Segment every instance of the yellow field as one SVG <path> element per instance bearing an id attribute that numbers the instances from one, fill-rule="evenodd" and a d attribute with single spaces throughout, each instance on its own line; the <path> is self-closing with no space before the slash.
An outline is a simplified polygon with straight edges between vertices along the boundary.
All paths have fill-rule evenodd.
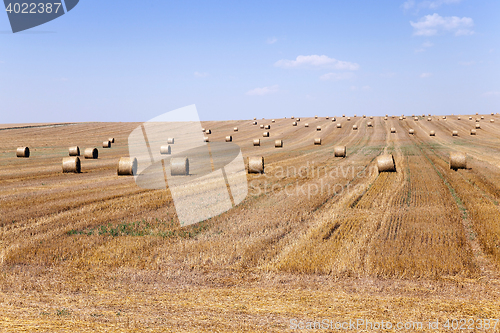
<path id="1" fill-rule="evenodd" d="M 0 332 L 268 332 L 291 331 L 292 320 L 307 321 L 363 319 L 372 321 L 419 322 L 440 321 L 438 332 L 449 331 L 442 325 L 449 319 L 467 320 L 500 319 L 500 116 L 485 116 L 475 137 L 468 134 L 476 123 L 463 114 L 461 121 L 455 116 L 398 120 L 393 117 L 324 119 L 304 118 L 294 127 L 291 119 L 258 120 L 258 124 L 271 124 L 270 138 L 262 138 L 262 130 L 248 121 L 203 122 L 203 127 L 211 129 L 210 142 L 222 141 L 229 134 L 245 156 L 265 156 L 265 174 L 248 174 L 249 193 L 245 200 L 234 208 L 207 221 L 181 228 L 169 190 L 147 190 L 136 186 L 133 177 L 117 177 L 116 169 L 119 158 L 128 155 L 127 137 L 139 123 L 86 123 L 49 125 L 0 125 Z M 81 174 L 62 174 L 61 161 L 71 146 L 99 147 L 99 160 L 82 160 Z M 385 152 L 393 154 L 398 172 L 377 174 L 376 157 Z M 468 168 L 454 171 L 447 166 L 450 151 L 466 152 Z M 30 146 L 31 158 L 16 158 L 15 151 L 18 146 Z M 333 146 L 347 145 L 347 158 L 334 158 Z M 100 148 L 102 141 L 112 136 L 117 140 L 110 150 Z M 275 139 L 284 139 L 284 148 L 274 148 Z M 252 139 L 261 138 L 261 147 L 253 147 Z M 500 331 L 500 323 L 493 329 L 493 320 L 487 332 Z M 322 137 L 322 146 L 313 145 L 315 137 Z M 452 130 L 458 130 L 458 137 L 451 136 Z M 433 129 L 437 136 L 428 136 Z"/>

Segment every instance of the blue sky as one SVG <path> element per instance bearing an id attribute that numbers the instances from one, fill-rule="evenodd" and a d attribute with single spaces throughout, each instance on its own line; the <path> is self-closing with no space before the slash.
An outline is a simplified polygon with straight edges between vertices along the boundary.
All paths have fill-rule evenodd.
<path id="1" fill-rule="evenodd" d="M 160 114 L 195 103 L 202 120 L 249 119 L 255 117 L 270 117 L 354 114 L 447 114 L 500 112 L 500 19 L 500 0 L 333 1 L 90 1 L 82 0 L 72 11 L 53 21 L 24 32 L 12 34 L 6 13 L 0 15 L 0 123 L 96 121 L 146 121 Z"/>

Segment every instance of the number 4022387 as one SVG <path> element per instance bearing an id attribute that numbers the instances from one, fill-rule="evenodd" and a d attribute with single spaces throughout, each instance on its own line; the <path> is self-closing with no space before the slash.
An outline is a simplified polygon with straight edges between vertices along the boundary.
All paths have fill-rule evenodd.
<path id="1" fill-rule="evenodd" d="M 62 3 L 13 3 L 15 4 L 9 3 L 6 9 L 7 12 L 10 13 L 14 12 L 15 13 L 29 14 L 58 13 Z"/>

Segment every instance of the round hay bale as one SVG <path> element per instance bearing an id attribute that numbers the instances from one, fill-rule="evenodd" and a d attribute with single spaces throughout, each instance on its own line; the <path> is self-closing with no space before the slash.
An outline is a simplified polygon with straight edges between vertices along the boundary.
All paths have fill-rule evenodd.
<path id="1" fill-rule="evenodd" d="M 457 120 L 461 120 L 461 117 L 459 116 L 458 115 Z"/>
<path id="2" fill-rule="evenodd" d="M 429 134 L 431 136 L 435 136 L 435 131 L 431 130 Z"/>
<path id="3" fill-rule="evenodd" d="M 476 135 L 477 131 L 475 129 L 471 129 L 470 131 L 470 135 Z"/>
<path id="4" fill-rule="evenodd" d="M 261 129 L 264 129 L 264 125 L 262 123 L 260 126 Z"/>
<path id="5" fill-rule="evenodd" d="M 409 133 L 410 135 L 414 135 L 415 132 L 414 129 L 409 129 Z"/>
<path id="6" fill-rule="evenodd" d="M 345 117 L 345 114 L 343 114 L 342 117 Z"/>
<path id="7" fill-rule="evenodd" d="M 377 163 L 378 171 L 379 173 L 384 172 L 396 172 L 396 167 L 394 159 L 392 154 L 385 154 L 377 157 Z"/>
<path id="8" fill-rule="evenodd" d="M 342 127 L 341 123 L 337 123 L 336 127 L 338 128 L 342 128 Z"/>
<path id="9" fill-rule="evenodd" d="M 335 146 L 334 149 L 334 156 L 337 157 L 346 157 L 346 146 Z"/>
<path id="10" fill-rule="evenodd" d="M 450 169 L 456 170 L 461 169 L 466 169 L 466 154 L 461 152 L 451 152 L 450 155 L 450 159 L 449 166 L 450 164 Z"/>
<path id="11" fill-rule="evenodd" d="M 314 145 L 321 145 L 322 141 L 321 138 L 315 138 L 314 141 Z"/>
<path id="12" fill-rule="evenodd" d="M 226 136 L 225 141 L 228 142 L 232 142 L 232 136 Z"/>
<path id="13" fill-rule="evenodd" d="M 428 121 L 432 121 L 432 118 L 428 117 L 427 120 Z"/>
<path id="14" fill-rule="evenodd" d="M 170 144 L 174 144 L 175 141 L 174 138 L 167 138 L 167 143 Z M 209 129 L 207 129 L 205 133 L 207 134 L 211 134 L 211 130 Z"/>
<path id="15" fill-rule="evenodd" d="M 104 141 L 102 146 L 104 147 L 102 148 L 111 148 L 111 143 L 108 139 L 108 141 Z"/>
<path id="16" fill-rule="evenodd" d="M 385 119 L 387 122 L 388 118 L 389 117 L 384 117 L 384 121 Z"/>
<path id="17" fill-rule="evenodd" d="M 318 117 L 319 116 L 315 115 L 315 119 L 318 119 Z"/>
<path id="18" fill-rule="evenodd" d="M 248 173 L 264 173 L 264 157 L 260 156 L 251 156 L 253 157 L 248 157 Z"/>
<path id="19" fill-rule="evenodd" d="M 370 116 L 369 119 L 373 119 L 373 116 Z"/>
<path id="20" fill-rule="evenodd" d="M 403 117 L 399 117 L 399 120 L 403 120 Z"/>
<path id="21" fill-rule="evenodd" d="M 481 119 L 477 118 L 476 117 L 475 122 L 480 122 L 480 120 Z"/>
<path id="22" fill-rule="evenodd" d="M 469 119 L 470 120 L 474 119 L 470 116 Z"/>
<path id="23" fill-rule="evenodd" d="M 352 128 L 353 130 L 357 130 L 358 129 L 357 125 L 353 125 Z"/>
<path id="24" fill-rule="evenodd" d="M 132 176 L 136 174 L 137 170 L 137 158 L 123 157 L 119 160 L 117 171 L 117 173 L 120 177 L 120 175 L 125 175 Z"/>
<path id="25" fill-rule="evenodd" d="M 282 148 L 283 146 L 283 140 L 275 140 L 275 148 Z"/>
<path id="26" fill-rule="evenodd" d="M 291 116 L 291 119 L 294 119 L 294 116 Z"/>
<path id="27" fill-rule="evenodd" d="M 354 114 L 354 118 L 358 117 L 356 116 L 358 115 Z"/>
<path id="28" fill-rule="evenodd" d="M 253 120 L 256 120 L 256 117 L 254 117 Z"/>
<path id="29" fill-rule="evenodd" d="M 96 148 L 86 148 L 84 152 L 84 158 L 87 159 L 98 159 L 98 149 Z"/>
<path id="30" fill-rule="evenodd" d="M 415 117 L 415 114 L 412 114 L 412 117 Z"/>
<path id="31" fill-rule="evenodd" d="M 297 122 L 293 122 L 292 125 L 293 126 L 297 126 Z"/>
<path id="32" fill-rule="evenodd" d="M 305 123 L 305 127 L 309 127 L 309 124 L 307 123 Z"/>
<path id="33" fill-rule="evenodd" d="M 270 125 L 265 125 L 264 128 L 266 129 L 270 129 L 271 128 Z"/>
<path id="34" fill-rule="evenodd" d="M 202 132 L 204 133 L 205 132 L 205 128 L 202 128 Z"/>
<path id="35" fill-rule="evenodd" d="M 257 122 L 255 121 L 254 120 L 252 124 L 254 125 L 257 125 Z"/>
<path id="36" fill-rule="evenodd" d="M 297 118 L 296 121 L 298 122 L 302 119 L 299 118 Z"/>
<path id="37" fill-rule="evenodd" d="M 388 114 L 386 114 L 385 117 L 388 117 Z"/>
<path id="38" fill-rule="evenodd" d="M 269 137 L 269 132 L 263 132 L 263 137 Z"/>
<path id="39" fill-rule="evenodd" d="M 414 117 L 414 121 L 418 121 L 419 120 L 418 117 Z"/>
<path id="40" fill-rule="evenodd" d="M 366 118 L 366 115 L 361 116 L 364 118 Z"/>
<path id="41" fill-rule="evenodd" d="M 204 142 L 210 142 L 209 139 L 209 137 L 205 136 L 204 137 Z"/>
<path id="42" fill-rule="evenodd" d="M 476 123 L 475 126 L 476 129 L 480 129 L 481 127 L 479 123 Z"/>
<path id="43" fill-rule="evenodd" d="M 490 119 L 490 123 L 494 123 L 496 121 L 494 119 Z"/>
<path id="44" fill-rule="evenodd" d="M 321 131 L 321 126 L 317 126 L 316 130 L 319 131 Z"/>
<path id="45" fill-rule="evenodd" d="M 275 119 L 272 119 L 272 123 L 275 123 Z"/>
<path id="46" fill-rule="evenodd" d="M 73 146 L 75 147 L 69 147 L 69 156 L 80 156 L 80 148 L 77 146 Z"/>
<path id="47" fill-rule="evenodd" d="M 328 120 L 329 120 L 329 119 L 328 115 L 325 119 Z"/>
<path id="48" fill-rule="evenodd" d="M 352 119 L 349 117 L 347 117 L 347 121 L 350 121 Z"/>
<path id="49" fill-rule="evenodd" d="M 260 139 L 254 139 L 253 141 L 253 145 L 256 146 L 260 146 Z"/>
<path id="50" fill-rule="evenodd" d="M 454 130 L 453 132 L 452 130 L 452 136 L 458 136 L 458 131 Z"/>
<path id="51" fill-rule="evenodd" d="M 396 129 L 394 128 L 392 128 L 390 129 L 391 133 L 396 133 Z"/>
<path id="52" fill-rule="evenodd" d="M 171 158 L 170 163 L 171 174 L 172 176 L 181 175 L 189 175 L 189 159 L 186 157 L 177 157 L 175 158 Z"/>
<path id="53" fill-rule="evenodd" d="M 19 158 L 29 158 L 30 154 L 30 150 L 29 147 L 18 147 L 16 151 L 16 156 Z"/>
<path id="54" fill-rule="evenodd" d="M 478 115 L 478 113 L 475 114 Z"/>
<path id="55" fill-rule="evenodd" d="M 336 117 L 333 117 L 332 120 L 332 122 L 335 122 L 336 121 Z"/>
<path id="56" fill-rule="evenodd" d="M 446 119 L 446 116 L 442 116 L 442 119 Z"/>
<path id="57" fill-rule="evenodd" d="M 234 127 L 233 131 L 236 132 L 238 132 L 238 127 Z"/>
<path id="58" fill-rule="evenodd" d="M 494 116 L 494 113 L 491 113 L 491 116 Z"/>
<path id="59" fill-rule="evenodd" d="M 367 125 L 367 127 L 373 127 L 373 126 L 372 122 L 368 122 Z"/>
<path id="60" fill-rule="evenodd" d="M 108 140 L 112 143 L 115 143 L 115 141 L 114 137 L 110 137 Z"/>
<path id="61" fill-rule="evenodd" d="M 484 116 L 481 116 L 480 119 L 483 120 L 484 120 Z"/>
<path id="62" fill-rule="evenodd" d="M 77 157 L 69 157 L 63 158 L 62 163 L 62 167 L 63 173 L 80 173 L 81 171 L 81 165 L 80 158 L 76 156 Z"/>

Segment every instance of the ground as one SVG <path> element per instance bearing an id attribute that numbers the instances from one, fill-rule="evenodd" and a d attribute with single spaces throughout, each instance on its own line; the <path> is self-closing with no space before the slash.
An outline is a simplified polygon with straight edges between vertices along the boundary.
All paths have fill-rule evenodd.
<path id="1" fill-rule="evenodd" d="M 197 224 L 181 228 L 169 189 L 151 190 L 139 188 L 131 177 L 117 175 L 118 158 L 128 156 L 128 136 L 139 123 L 92 123 L 0 125 L 0 330 L 7 332 L 248 332 L 291 331 L 294 324 L 325 320 L 329 323 L 354 321 L 423 323 L 426 332 L 430 321 L 440 323 L 436 332 L 447 331 L 446 321 L 469 328 L 489 325 L 488 332 L 500 331 L 494 320 L 500 318 L 500 147 L 500 116 L 485 115 L 475 136 L 469 134 L 480 115 L 433 117 L 418 118 L 372 117 L 302 118 L 295 127 L 290 119 L 260 119 L 252 126 L 252 120 L 203 122 L 203 127 L 211 129 L 210 142 L 223 142 L 229 134 L 245 156 L 264 156 L 265 174 L 247 174 L 249 192 L 245 200 L 229 211 Z M 61 162 L 73 145 L 99 148 L 99 160 L 82 160 L 82 174 L 62 173 Z M 378 174 L 376 163 L 378 154 L 393 154 L 398 172 Z M 450 170 L 449 152 L 467 152 L 467 169 Z M 31 158 L 17 158 L 15 152 L 19 146 L 30 146 Z M 333 146 L 346 145 L 347 158 L 334 158 Z M 263 138 L 259 124 L 271 124 L 270 138 Z M 99 147 L 111 136 L 117 141 L 108 150 Z M 283 139 L 284 148 L 274 148 L 275 139 Z M 261 138 L 261 147 L 252 146 L 255 138 Z M 322 145 L 314 145 L 314 138 L 322 137 Z M 417 326 L 406 331 L 420 331 Z M 437 136 L 428 136 L 433 129 Z"/>

